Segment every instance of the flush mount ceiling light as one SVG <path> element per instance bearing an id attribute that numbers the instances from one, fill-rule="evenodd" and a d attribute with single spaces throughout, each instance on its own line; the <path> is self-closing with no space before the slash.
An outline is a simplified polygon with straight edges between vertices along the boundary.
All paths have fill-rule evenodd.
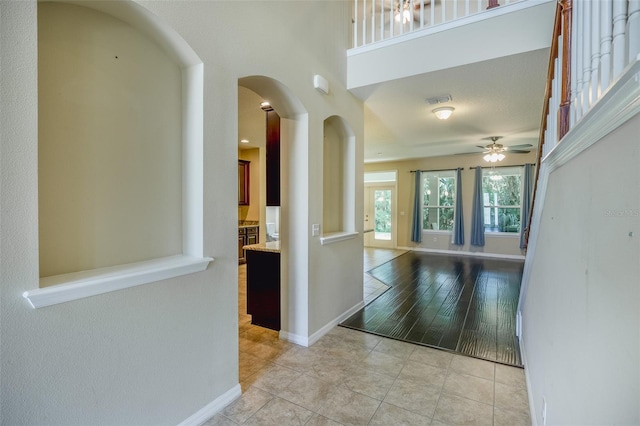
<path id="1" fill-rule="evenodd" d="M 245 144 L 249 143 L 249 140 L 245 139 L 241 139 L 240 142 L 241 143 Z"/>
<path id="2" fill-rule="evenodd" d="M 437 108 L 432 111 L 434 113 L 438 119 L 443 120 L 450 118 L 453 113 L 455 109 L 452 107 L 439 107 L 441 108 Z"/>

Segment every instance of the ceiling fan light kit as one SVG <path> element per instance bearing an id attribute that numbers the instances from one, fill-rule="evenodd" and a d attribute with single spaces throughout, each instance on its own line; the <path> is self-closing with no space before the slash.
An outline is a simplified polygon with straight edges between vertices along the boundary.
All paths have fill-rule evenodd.
<path id="1" fill-rule="evenodd" d="M 493 163 L 501 161 L 506 157 L 503 153 L 506 150 L 502 144 L 498 144 L 495 142 L 503 137 L 500 136 L 494 136 L 487 138 L 493 142 L 485 147 L 489 150 L 484 154 L 486 154 L 483 158 L 485 161 Z"/>
<path id="2" fill-rule="evenodd" d="M 455 109 L 452 107 L 439 107 L 441 108 L 437 108 L 432 111 L 434 113 L 438 119 L 443 120 L 450 118 L 453 113 Z"/>
<path id="3" fill-rule="evenodd" d="M 495 153 L 490 153 L 485 155 L 483 158 L 485 161 L 494 163 L 500 161 L 501 161 L 505 158 L 505 154 L 499 153 L 493 152 Z"/>

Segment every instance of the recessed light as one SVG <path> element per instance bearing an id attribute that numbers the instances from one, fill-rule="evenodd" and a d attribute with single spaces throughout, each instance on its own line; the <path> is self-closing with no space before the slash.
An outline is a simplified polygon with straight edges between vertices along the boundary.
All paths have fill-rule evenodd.
<path id="1" fill-rule="evenodd" d="M 245 144 L 250 142 L 248 141 L 250 140 L 245 139 L 241 139 L 240 142 L 241 143 Z"/>

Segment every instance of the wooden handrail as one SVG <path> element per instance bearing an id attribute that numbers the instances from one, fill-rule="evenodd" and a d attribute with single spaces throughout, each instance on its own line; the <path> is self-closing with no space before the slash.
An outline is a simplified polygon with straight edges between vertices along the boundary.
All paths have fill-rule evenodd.
<path id="1" fill-rule="evenodd" d="M 563 55 L 561 79 L 561 101 L 558 113 L 558 121 L 559 127 L 558 142 L 562 139 L 570 129 L 570 118 L 571 96 L 570 90 L 571 82 L 571 53 L 572 9 L 572 0 L 561 0 L 558 4 L 562 11 L 562 26 L 563 48 Z"/>
<path id="2" fill-rule="evenodd" d="M 549 108 L 549 103 L 552 93 L 552 89 L 555 72 L 555 61 L 558 57 L 558 39 L 562 34 L 563 40 L 563 54 L 561 68 L 561 100 L 558 112 L 558 142 L 568 132 L 570 124 L 570 111 L 571 101 L 570 97 L 571 75 L 571 52 L 572 0 L 558 0 L 555 16 L 545 92 L 539 137 L 539 143 L 536 163 L 533 193 L 529 214 L 528 222 L 525 231 L 525 248 L 528 244 L 530 228 L 532 221 L 543 149 L 548 122 Z"/>

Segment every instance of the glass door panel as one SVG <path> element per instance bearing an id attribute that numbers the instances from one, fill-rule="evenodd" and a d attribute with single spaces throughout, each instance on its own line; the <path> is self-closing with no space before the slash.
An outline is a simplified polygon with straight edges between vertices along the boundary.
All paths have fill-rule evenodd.
<path id="1" fill-rule="evenodd" d="M 395 232 L 394 228 L 395 218 L 395 211 L 393 191 L 396 190 L 394 186 L 370 186 L 365 188 L 365 216 L 364 220 L 365 236 L 365 245 L 370 247 L 395 248 Z"/>

